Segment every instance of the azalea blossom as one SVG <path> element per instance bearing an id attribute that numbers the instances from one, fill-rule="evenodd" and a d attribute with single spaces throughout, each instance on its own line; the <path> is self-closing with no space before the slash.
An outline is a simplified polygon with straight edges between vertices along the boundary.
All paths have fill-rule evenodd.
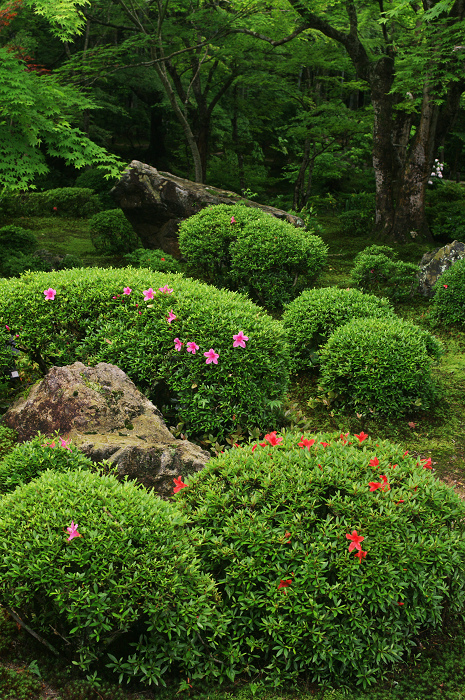
<path id="1" fill-rule="evenodd" d="M 340 436 L 341 441 L 344 446 L 347 442 L 347 440 L 346 438 L 348 437 L 349 433 L 343 434 L 345 433 L 341 433 Z"/>
<path id="2" fill-rule="evenodd" d="M 236 223 L 236 221 L 233 215 L 231 218 L 231 219 L 230 223 L 232 224 Z"/>
<path id="3" fill-rule="evenodd" d="M 43 291 L 46 300 L 54 300 L 56 293 L 57 293 L 55 289 L 49 288 L 49 289 Z"/>
<path id="4" fill-rule="evenodd" d="M 291 533 L 288 531 L 285 532 L 285 537 L 291 538 L 289 537 L 291 537 Z M 288 544 L 286 543 L 291 543 L 291 540 L 289 539 L 284 543 Z"/>
<path id="5" fill-rule="evenodd" d="M 256 450 L 258 446 L 262 446 L 263 447 L 267 446 L 267 443 L 265 442 L 261 443 L 259 443 L 254 445 L 252 448 L 252 452 L 254 452 L 255 448 Z"/>
<path id="6" fill-rule="evenodd" d="M 390 485 L 388 484 L 388 480 L 386 476 L 384 475 L 380 475 L 380 476 L 382 480 L 381 482 L 369 482 L 370 490 L 371 493 L 379 488 L 381 488 L 383 491 L 390 490 Z"/>
<path id="7" fill-rule="evenodd" d="M 206 364 L 212 364 L 210 363 L 218 364 L 218 362 L 219 354 L 215 352 L 215 350 L 211 348 L 208 352 L 203 353 L 206 358 Z"/>
<path id="8" fill-rule="evenodd" d="M 68 534 L 69 532 L 69 536 L 66 541 L 70 541 L 75 538 L 82 537 L 82 535 L 78 532 L 77 527 L 78 529 L 78 524 L 76 523 L 75 525 L 74 521 L 71 521 L 71 525 L 67 529 Z"/>
<path id="9" fill-rule="evenodd" d="M 432 469 L 432 462 L 431 458 L 427 458 L 429 459 L 421 460 L 423 462 L 423 468 L 426 469 Z"/>
<path id="10" fill-rule="evenodd" d="M 66 441 L 65 439 L 60 437 L 60 447 L 64 448 L 65 449 L 70 450 L 69 443 L 71 441 Z"/>
<path id="11" fill-rule="evenodd" d="M 196 351 L 199 350 L 199 346 L 194 342 L 192 341 L 187 343 L 187 352 L 189 352 L 193 354 L 196 354 Z"/>
<path id="12" fill-rule="evenodd" d="M 357 437 L 359 441 L 359 443 L 361 443 L 369 437 L 367 433 L 366 435 L 362 430 L 360 434 L 355 434 L 355 437 Z"/>
<path id="13" fill-rule="evenodd" d="M 160 286 L 159 291 L 166 294 L 170 294 L 173 293 L 173 289 L 168 287 L 168 285 L 163 286 L 165 287 L 161 287 Z"/>
<path id="14" fill-rule="evenodd" d="M 449 285 L 445 284 L 442 286 L 447 289 L 449 287 L 447 286 Z"/>
<path id="15" fill-rule="evenodd" d="M 175 349 L 178 351 L 180 351 L 183 345 L 179 338 L 175 338 L 174 341 Z"/>
<path id="16" fill-rule="evenodd" d="M 292 579 L 289 579 L 285 580 L 280 580 L 280 582 L 278 586 L 278 590 L 281 588 L 285 588 L 289 587 L 292 583 Z"/>
<path id="17" fill-rule="evenodd" d="M 243 331 L 240 331 L 237 335 L 233 335 L 233 347 L 240 347 L 244 348 L 246 347 L 245 343 L 250 339 L 248 337 L 244 335 Z"/>
<path id="18" fill-rule="evenodd" d="M 365 539 L 363 536 L 359 536 L 357 532 L 358 531 L 352 530 L 354 531 L 350 534 L 346 534 L 346 539 L 351 540 L 351 544 L 349 546 L 349 552 L 350 552 L 354 549 L 361 550 L 360 542 L 361 542 Z"/>
<path id="19" fill-rule="evenodd" d="M 125 287 L 123 290 L 123 294 L 126 295 L 130 295 L 132 291 L 132 289 L 128 287 Z"/>
<path id="20" fill-rule="evenodd" d="M 377 467 L 379 465 L 379 461 L 376 457 L 369 461 L 369 466 L 373 467 Z"/>
<path id="21" fill-rule="evenodd" d="M 270 443 L 270 445 L 274 446 L 277 445 L 283 441 L 283 437 L 277 437 L 276 432 L 277 431 L 273 431 L 273 432 L 268 434 L 264 436 L 264 439 Z"/>
<path id="22" fill-rule="evenodd" d="M 176 493 L 182 489 L 182 488 L 187 487 L 187 483 L 186 485 L 182 480 L 182 476 L 178 477 L 180 478 L 174 478 L 173 480 L 175 484 L 175 486 L 173 490 L 174 493 Z"/>
<path id="23" fill-rule="evenodd" d="M 147 289 L 149 290 L 143 290 L 144 298 L 145 302 L 154 298 L 154 292 L 152 288 Z"/>
<path id="24" fill-rule="evenodd" d="M 355 553 L 355 557 L 358 557 L 360 561 L 361 562 L 363 558 L 365 558 L 367 554 L 367 551 L 364 551 L 360 549 L 360 550 Z"/>
<path id="25" fill-rule="evenodd" d="M 302 436 L 301 440 L 298 444 L 299 447 L 303 448 L 307 447 L 308 450 L 310 450 L 310 447 L 315 443 L 315 439 L 312 439 L 308 440 L 303 437 L 305 436 Z"/>
<path id="26" fill-rule="evenodd" d="M 5 324 L 5 328 L 7 331 L 11 331 L 10 330 L 9 326 Z"/>
<path id="27" fill-rule="evenodd" d="M 329 446 L 330 443 L 324 442 L 319 443 L 325 448 L 328 446 Z"/>
<path id="28" fill-rule="evenodd" d="M 159 258 L 162 260 L 160 261 L 165 261 L 165 258 L 163 257 Z"/>
<path id="29" fill-rule="evenodd" d="M 171 309 L 168 315 L 167 320 L 167 321 L 170 326 L 173 320 L 174 321 L 177 317 Z"/>

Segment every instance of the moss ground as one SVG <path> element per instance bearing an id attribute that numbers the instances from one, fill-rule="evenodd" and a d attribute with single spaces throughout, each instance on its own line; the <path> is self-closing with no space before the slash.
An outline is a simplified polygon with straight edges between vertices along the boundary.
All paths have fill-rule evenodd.
<path id="1" fill-rule="evenodd" d="M 399 443 L 412 454 L 432 458 L 436 475 L 454 487 L 461 496 L 465 498 L 465 331 L 456 328 L 440 327 L 433 330 L 443 343 L 445 352 L 434 372 L 440 387 L 440 399 L 432 411 L 416 413 L 390 423 L 370 415 L 337 415 L 318 395 L 316 375 L 294 376 L 289 390 L 285 412 L 289 428 L 297 431 L 335 429 L 354 432 L 362 431 Z M 194 697 L 200 700 L 279 700 L 316 699 L 323 700 L 342 700 L 342 691 L 319 689 L 307 684 L 284 691 L 265 689 L 258 682 L 238 683 L 223 691 L 206 689 L 194 682 L 180 693 L 178 684 L 163 690 L 119 688 L 103 679 L 95 686 L 84 680 L 66 659 L 56 659 L 18 627 L 6 612 L 0 610 L 0 700 L 44 699 L 67 700 L 172 700 L 176 697 Z M 458 626 L 449 630 L 445 636 L 422 641 L 406 663 L 393 669 L 389 682 L 380 684 L 367 693 L 357 692 L 344 696 L 351 700 L 465 700 L 465 628 Z M 80 219 L 43 218 L 32 217 L 5 221 L 0 224 L 14 223 L 34 231 L 43 248 L 55 253 L 77 255 L 88 265 L 106 266 L 123 264 L 121 259 L 98 256 L 92 248 L 87 220 Z M 342 237 L 337 217 L 325 215 L 320 220 L 325 229 L 323 236 L 329 248 L 329 264 L 319 281 L 319 286 L 348 286 L 350 272 L 355 254 L 374 242 L 368 237 Z M 399 315 L 431 330 L 428 324 L 429 301 L 416 297 L 396 306 Z M 429 246 L 418 247 L 414 243 L 398 248 L 399 259 L 416 263 Z M 0 385 L 0 413 L 5 410 L 12 397 L 6 386 Z"/>

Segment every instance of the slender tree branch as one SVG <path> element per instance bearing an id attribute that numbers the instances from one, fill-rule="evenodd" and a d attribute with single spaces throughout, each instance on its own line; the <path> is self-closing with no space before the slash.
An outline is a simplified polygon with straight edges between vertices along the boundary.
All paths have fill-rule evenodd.
<path id="1" fill-rule="evenodd" d="M 6 611 L 10 614 L 13 619 L 32 636 L 34 637 L 51 651 L 54 655 L 59 656 L 59 652 L 47 641 L 44 639 L 33 630 L 25 624 L 18 614 L 9 607 L 5 606 Z"/>

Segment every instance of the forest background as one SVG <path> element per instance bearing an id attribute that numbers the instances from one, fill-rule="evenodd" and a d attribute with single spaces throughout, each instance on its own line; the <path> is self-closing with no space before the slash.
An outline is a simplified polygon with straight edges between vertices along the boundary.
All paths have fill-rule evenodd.
<path id="1" fill-rule="evenodd" d="M 97 165 L 114 177 L 133 157 L 183 177 L 236 191 L 281 208 L 301 211 L 335 197 L 365 192 L 374 193 L 376 235 L 398 242 L 431 240 L 431 224 L 424 213 L 427 190 L 441 173 L 434 162 L 446 162 L 445 177 L 459 181 L 465 130 L 463 95 L 465 87 L 464 0 L 378 3 L 277 0 L 272 4 L 263 1 L 211 2 L 184 0 L 89 0 L 77 4 L 74 0 L 15 0 L 0 5 L 0 183 L 3 193 L 32 187 L 41 190 L 73 184 L 80 169 Z"/>

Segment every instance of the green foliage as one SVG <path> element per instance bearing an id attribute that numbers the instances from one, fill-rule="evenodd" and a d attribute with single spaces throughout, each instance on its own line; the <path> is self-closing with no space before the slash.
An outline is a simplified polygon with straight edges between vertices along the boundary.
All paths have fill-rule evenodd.
<path id="1" fill-rule="evenodd" d="M 396 260 L 397 255 L 394 250 L 386 246 L 373 245 L 358 253 L 354 261 L 354 266 L 351 272 L 351 283 L 355 286 L 395 300 L 399 300 L 413 295 L 417 284 L 418 266 L 414 264 Z"/>
<path id="2" fill-rule="evenodd" d="M 16 444 L 0 461 L 0 493 L 5 493 L 32 480 L 48 469 L 58 472 L 79 469 L 91 469 L 96 465 L 75 446 L 62 438 L 57 434 L 50 439 L 40 433 L 30 441 Z"/>
<path id="3" fill-rule="evenodd" d="M 139 243 L 138 237 L 132 226 L 126 218 L 121 209 L 111 209 L 95 214 L 89 221 L 90 233 L 92 242 L 98 253 L 107 253 L 111 254 L 124 253 L 128 253 L 136 249 Z"/>
<path id="4" fill-rule="evenodd" d="M 426 409 L 431 406 L 437 394 L 431 375 L 431 366 L 441 353 L 441 344 L 431 335 L 413 324 L 397 318 L 356 318 L 345 325 L 336 329 L 320 352 L 321 366 L 320 384 L 323 392 L 329 392 L 334 404 L 348 412 L 373 413 L 396 417 L 419 408 Z"/>
<path id="5" fill-rule="evenodd" d="M 189 267 L 217 286 L 224 286 L 247 293 L 261 304 L 272 309 L 279 309 L 298 295 L 303 288 L 310 285 L 316 278 L 326 262 L 327 248 L 321 239 L 259 210 L 238 204 L 210 206 L 181 223 L 179 234 L 180 249 L 187 258 Z"/>
<path id="6" fill-rule="evenodd" d="M 17 435 L 16 431 L 6 426 L 0 424 L 0 459 L 3 459 L 5 455 L 11 451 L 17 442 Z"/>
<path id="7" fill-rule="evenodd" d="M 100 199 L 94 194 L 93 190 L 75 187 L 68 187 L 36 192 L 32 192 L 17 194 L 12 194 L 2 199 L 1 204 L 4 213 L 11 216 L 56 216 L 73 218 L 78 217 L 87 217 L 101 210 Z"/>
<path id="8" fill-rule="evenodd" d="M 19 671 L 12 668 L 7 668 L 2 666 L 0 669 L 0 686 L 2 693 L 2 700 L 36 700 L 42 693 L 43 686 L 40 680 L 35 678 L 23 670 Z"/>
<path id="9" fill-rule="evenodd" d="M 72 254 L 68 254 L 63 257 L 63 259 L 57 264 L 56 269 L 61 270 L 79 268 L 84 266 L 83 262 L 80 258 Z"/>
<path id="10" fill-rule="evenodd" d="M 426 217 L 431 230 L 434 236 L 448 237 L 451 240 L 462 240 L 465 235 L 465 194 L 463 189 L 458 183 L 448 181 L 438 183 L 433 189 L 427 190 L 426 201 Z"/>
<path id="11" fill-rule="evenodd" d="M 21 252 L 15 253 L 8 253 L 7 253 L 0 263 L 0 274 L 4 277 L 18 277 L 27 271 L 42 271 L 46 272 L 52 270 L 51 266 L 46 260 L 34 255 L 27 255 Z"/>
<path id="12" fill-rule="evenodd" d="M 2 251 L 29 253 L 38 247 L 38 243 L 37 239 L 32 232 L 19 226 L 10 225 L 0 228 L 0 247 Z"/>
<path id="13" fill-rule="evenodd" d="M 8 325 L 12 334 L 19 334 L 18 347 L 45 370 L 52 365 L 64 365 L 80 360 L 90 365 L 102 361 L 116 364 L 162 408 L 161 403 L 166 404 L 186 426 L 190 434 L 206 432 L 225 436 L 240 426 L 266 425 L 273 417 L 286 389 L 289 369 L 289 353 L 284 328 L 242 295 L 215 288 L 181 276 L 128 268 L 115 270 L 110 269 L 88 268 L 49 273 L 30 273 L 21 278 L 0 282 L 0 323 Z M 245 347 L 233 347 L 233 338 L 242 330 L 249 339 Z M 207 364 L 203 353 L 212 349 L 219 354 L 218 364 Z M 45 300 L 43 291 L 51 287 L 57 291 L 55 300 Z M 187 342 L 194 342 L 200 347 L 196 354 L 187 352 Z M 154 298 L 144 302 L 143 290 L 154 289 Z M 175 349 L 175 337 L 184 344 L 178 353 Z M 170 325 L 167 321 L 171 309 L 177 317 Z M 170 294 L 157 291 L 166 285 L 174 291 Z M 122 290 L 128 287 L 133 290 L 127 297 Z"/>
<path id="14" fill-rule="evenodd" d="M 434 289 L 435 293 L 432 303 L 431 313 L 430 317 L 434 323 L 440 322 L 447 325 L 455 324 L 465 326 L 465 260 L 458 260 L 447 270 L 443 274 L 436 283 Z"/>
<path id="15" fill-rule="evenodd" d="M 137 268 L 145 268 L 154 271 L 178 273 L 182 273 L 184 266 L 172 256 L 159 249 L 150 250 L 142 248 L 138 248 L 131 253 L 126 254 L 124 257 L 127 265 Z"/>
<path id="16" fill-rule="evenodd" d="M 221 634 L 222 622 L 216 608 L 218 596 L 212 578 L 201 572 L 193 541 L 186 535 L 186 519 L 172 503 L 165 502 L 132 482 L 118 482 L 116 478 L 83 471 L 54 472 L 46 471 L 41 477 L 4 496 L 0 502 L 0 600 L 3 605 L 13 608 L 25 623 L 54 647 L 62 647 L 82 671 L 88 671 L 94 662 L 111 659 L 107 665 L 126 679 L 137 678 L 147 683 L 164 684 L 163 676 L 174 671 L 196 678 L 216 671 L 216 664 L 211 658 L 215 636 Z M 70 540 L 66 532 L 73 521 L 80 535 Z"/>
<path id="17" fill-rule="evenodd" d="M 340 289 L 332 287 L 318 289 L 306 290 L 286 307 L 283 316 L 283 323 L 288 333 L 293 369 L 297 371 L 308 369 L 320 363 L 318 353 L 320 346 L 326 342 L 334 330 L 354 318 L 382 318 L 395 316 L 389 301 L 370 294 L 365 294 L 355 289 Z"/>
<path id="18" fill-rule="evenodd" d="M 386 676 L 389 667 L 417 644 L 418 635 L 442 628 L 445 610 L 454 615 L 463 615 L 465 600 L 464 535 L 465 506 L 451 488 L 435 478 L 428 462 L 419 464 L 398 445 L 360 435 L 324 433 L 301 436 L 290 433 L 281 438 L 271 433 L 258 445 L 234 449 L 209 461 L 204 470 L 190 478 L 175 500 L 204 535 L 199 551 L 204 569 L 217 580 L 222 596 L 222 604 L 230 619 L 221 652 L 234 661 L 235 671 L 278 685 L 305 673 L 312 682 L 367 686 Z M 349 549 L 349 535 L 354 531 L 364 538 L 361 548 L 367 555 L 360 561 Z"/>
<path id="19" fill-rule="evenodd" d="M 101 167 L 115 176 L 120 172 L 122 164 L 118 159 L 90 140 L 83 132 L 71 125 L 79 111 L 95 108 L 94 103 L 72 86 L 61 84 L 55 76 L 26 70 L 25 63 L 6 47 L 0 47 L 0 180 L 2 187 L 0 195 L 10 191 L 21 191 L 27 188 L 37 175 L 48 173 L 47 156 L 63 158 L 66 164 L 79 168 L 89 164 Z"/>
<path id="20" fill-rule="evenodd" d="M 107 194 L 109 191 L 117 182 L 116 178 L 107 178 L 103 170 L 95 169 L 88 169 L 79 174 L 75 182 L 75 187 L 89 189 L 91 189 L 98 194 Z"/>

